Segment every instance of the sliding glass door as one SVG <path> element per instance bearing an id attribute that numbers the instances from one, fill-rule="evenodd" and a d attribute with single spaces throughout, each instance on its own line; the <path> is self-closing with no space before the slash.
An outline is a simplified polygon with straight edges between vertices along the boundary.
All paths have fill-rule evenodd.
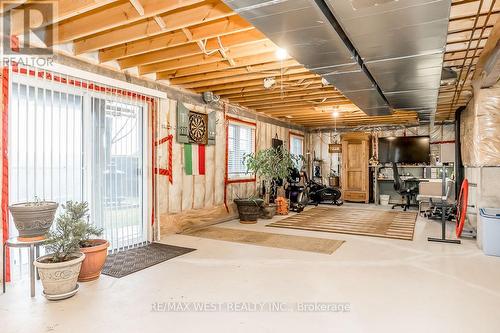
<path id="1" fill-rule="evenodd" d="M 113 248 L 120 249 L 147 241 L 147 233 L 145 227 L 143 196 L 144 191 L 143 182 L 143 163 L 144 159 L 143 144 L 143 116 L 144 109 L 142 105 L 128 102 L 103 98 L 92 98 L 92 184 L 94 188 L 92 198 L 92 215 L 97 224 L 105 229 L 106 238 L 112 240 Z"/>
<path id="2" fill-rule="evenodd" d="M 110 241 L 112 250 L 119 250 L 147 242 L 148 234 L 145 205 L 145 148 L 144 129 L 148 105 L 139 100 L 94 92 L 51 81 L 13 74 L 13 80 L 10 88 L 9 111 L 9 142 L 8 146 L 9 166 L 9 204 L 37 200 L 51 200 L 61 204 L 69 200 L 89 202 L 91 222 L 105 229 L 103 237 Z M 14 280 L 27 271 L 27 258 L 21 255 L 19 251 L 12 251 L 11 262 Z M 9 230 L 10 237 L 17 236 L 17 231 L 11 218 Z"/>

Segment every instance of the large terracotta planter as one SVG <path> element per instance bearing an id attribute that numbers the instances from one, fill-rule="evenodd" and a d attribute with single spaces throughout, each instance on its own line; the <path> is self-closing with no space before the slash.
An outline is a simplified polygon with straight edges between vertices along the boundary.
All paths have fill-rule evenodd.
<path id="1" fill-rule="evenodd" d="M 84 253 L 86 257 L 82 264 L 82 265 L 78 279 L 79 282 L 85 282 L 95 280 L 99 278 L 107 257 L 107 250 L 110 244 L 107 240 L 99 239 L 93 239 L 89 241 L 93 246 L 89 247 L 83 247 L 79 250 Z"/>
<path id="2" fill-rule="evenodd" d="M 61 299 L 73 296 L 77 289 L 77 281 L 82 262 L 85 258 L 85 254 L 81 253 L 74 253 L 74 259 L 68 261 L 57 263 L 45 262 L 53 256 L 51 254 L 40 257 L 35 260 L 34 265 L 37 267 L 44 290 L 44 295 L 49 299 Z"/>
<path id="3" fill-rule="evenodd" d="M 14 204 L 8 207 L 11 213 L 16 227 L 19 233 L 19 238 L 24 239 L 43 238 L 52 226 L 55 214 L 59 203 L 47 201 L 41 201 L 43 202 L 33 203 L 27 202 Z"/>

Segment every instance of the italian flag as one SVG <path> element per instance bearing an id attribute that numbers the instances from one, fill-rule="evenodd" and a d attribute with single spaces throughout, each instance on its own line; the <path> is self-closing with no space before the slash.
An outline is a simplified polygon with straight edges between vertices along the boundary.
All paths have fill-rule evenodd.
<path id="1" fill-rule="evenodd" d="M 193 144 L 184 144 L 184 167 L 186 175 L 205 175 L 205 145 Z"/>

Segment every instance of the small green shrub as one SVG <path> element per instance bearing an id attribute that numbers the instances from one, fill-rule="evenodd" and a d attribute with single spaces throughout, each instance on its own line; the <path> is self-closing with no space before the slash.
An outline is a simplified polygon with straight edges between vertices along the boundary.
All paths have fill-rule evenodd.
<path id="1" fill-rule="evenodd" d="M 73 259 L 73 254 L 79 251 L 80 247 L 87 247 L 92 236 L 99 237 L 104 230 L 89 223 L 86 219 L 88 212 L 88 202 L 78 202 L 68 201 L 62 206 L 65 211 L 56 219 L 56 225 L 54 230 L 49 231 L 47 240 L 45 244 L 48 252 L 52 254 L 51 262 L 55 263 L 67 261 Z"/>

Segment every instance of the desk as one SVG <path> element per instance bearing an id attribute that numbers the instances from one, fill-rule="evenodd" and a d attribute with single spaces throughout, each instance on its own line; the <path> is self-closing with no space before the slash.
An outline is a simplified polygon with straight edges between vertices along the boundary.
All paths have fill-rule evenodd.
<path id="1" fill-rule="evenodd" d="M 384 192 L 391 195 L 391 197 L 400 197 L 399 193 L 393 190 L 393 185 L 394 180 L 392 178 L 382 178 L 378 177 L 381 169 L 390 169 L 393 167 L 389 166 L 378 165 L 369 167 L 373 170 L 373 200 L 376 205 L 380 205 L 380 194 L 384 194 Z M 411 170 L 414 176 L 407 176 L 401 175 L 401 179 L 405 181 L 413 178 L 417 183 L 426 182 L 442 182 L 441 178 L 429 178 L 424 176 L 430 173 L 425 170 L 433 169 L 446 170 L 446 175 L 451 174 L 454 170 L 452 166 L 445 166 L 411 165 L 403 165 L 398 167 L 398 169 L 407 170 L 409 174 Z"/>
<path id="2" fill-rule="evenodd" d="M 30 293 L 31 297 L 35 297 L 35 269 L 36 271 L 36 279 L 39 279 L 38 271 L 33 264 L 36 258 L 38 258 L 40 253 L 39 248 L 46 240 L 44 239 L 40 240 L 26 241 L 19 241 L 17 237 L 8 239 L 3 245 L 3 293 L 7 292 L 6 291 L 6 248 L 22 248 L 24 247 L 29 248 L 30 272 Z"/>

